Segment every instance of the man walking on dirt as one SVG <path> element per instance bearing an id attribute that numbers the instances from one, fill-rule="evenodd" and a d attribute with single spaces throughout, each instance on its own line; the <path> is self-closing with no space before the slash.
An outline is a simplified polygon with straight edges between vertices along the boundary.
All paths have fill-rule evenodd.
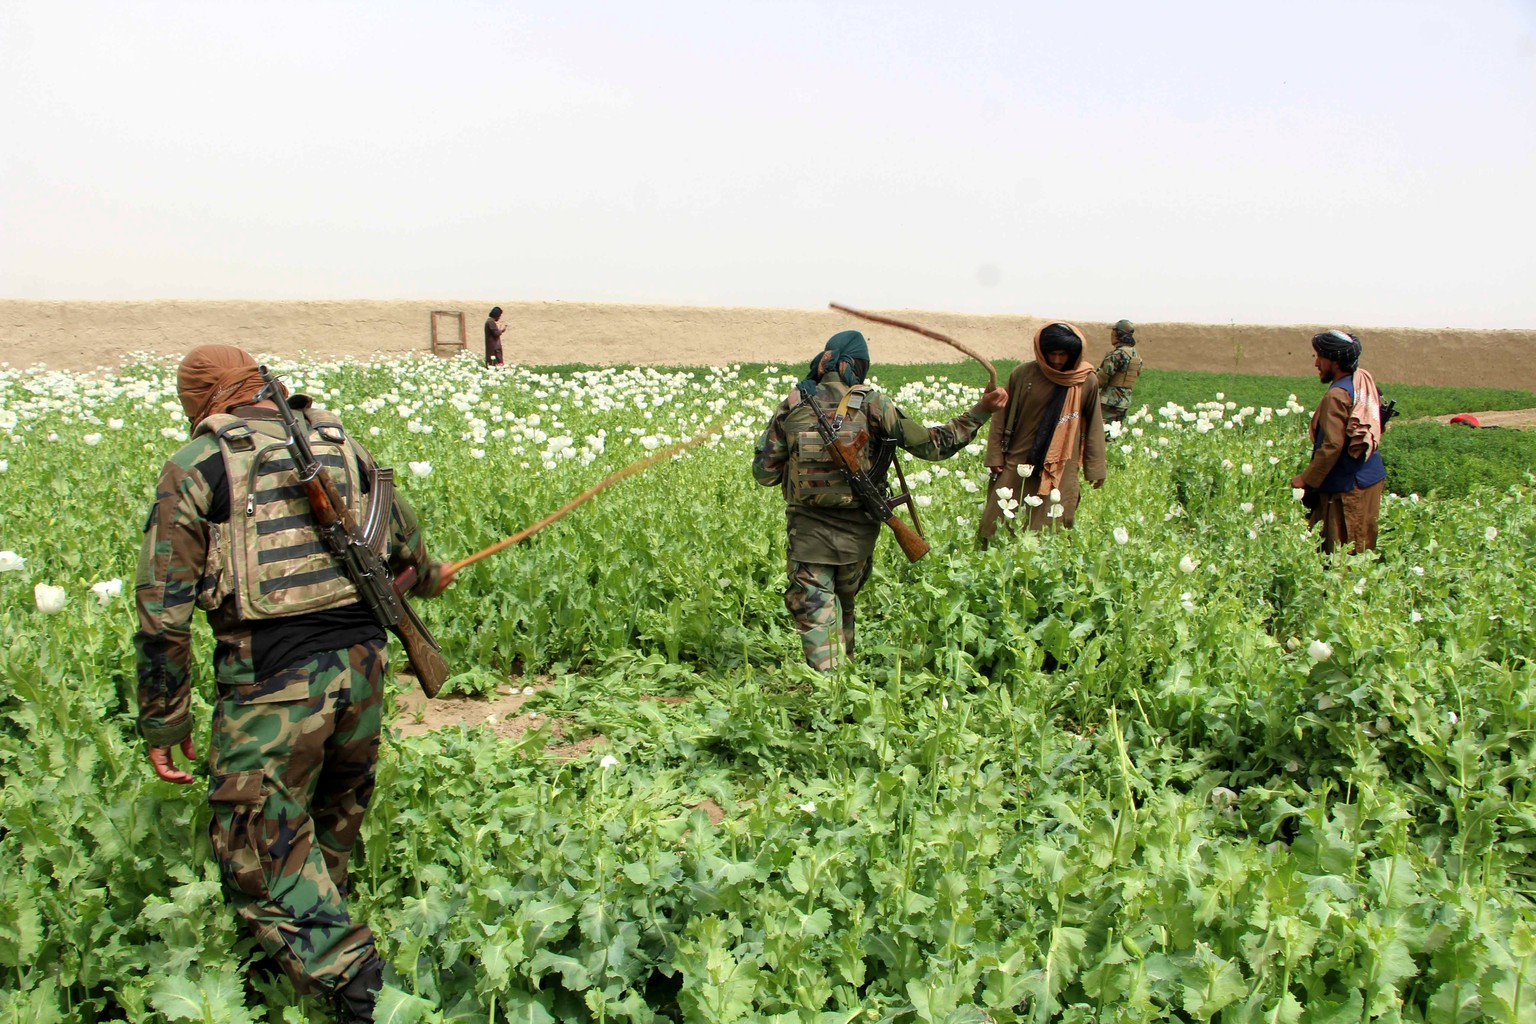
<path id="1" fill-rule="evenodd" d="M 1309 525 L 1321 525 L 1321 544 L 1326 553 L 1348 543 L 1356 553 L 1375 549 L 1385 470 L 1379 451 L 1383 428 L 1381 398 L 1371 374 L 1358 366 L 1363 346 L 1355 335 L 1332 329 L 1313 337 L 1314 366 L 1327 388 L 1309 424 L 1314 454 L 1304 470 L 1291 480 L 1291 487 L 1301 489 L 1310 512 Z"/>
<path id="2" fill-rule="evenodd" d="M 348 917 L 348 861 L 373 790 L 386 664 L 386 633 L 320 539 L 288 449 L 286 430 L 273 402 L 257 400 L 263 382 L 250 355 L 230 345 L 204 345 L 190 352 L 178 368 L 178 394 L 192 426 L 193 438 L 164 464 L 144 534 L 136 581 L 139 732 L 149 744 L 148 759 L 161 780 L 190 785 L 194 777 L 174 764 L 175 749 L 195 760 L 191 690 L 192 611 L 203 608 L 214 634 L 215 700 L 209 764 L 210 840 L 220 867 L 226 901 L 299 990 L 329 995 L 341 1022 L 372 1022 L 383 969 L 369 927 Z M 339 420 L 298 394 L 290 400 L 312 448 L 361 523 L 374 487 L 372 456 L 345 433 Z M 417 569 L 417 595 L 437 594 L 443 577 L 423 545 L 413 510 L 397 498 L 390 512 L 389 562 L 392 570 Z"/>
<path id="3" fill-rule="evenodd" d="M 1112 330 L 1113 348 L 1103 359 L 1096 372 L 1099 385 L 1099 399 L 1104 423 L 1123 422 L 1132 400 L 1132 390 L 1143 367 L 1143 361 L 1137 352 L 1133 325 L 1129 320 L 1121 319 L 1114 324 Z"/>
<path id="4" fill-rule="evenodd" d="M 808 374 L 777 408 L 757 443 L 752 473 L 761 486 L 780 486 L 787 504 L 787 588 L 783 599 L 801 635 L 805 659 L 812 668 L 827 673 L 854 650 L 855 598 L 868 577 L 882 524 L 869 518 L 857 501 L 848 478 L 824 445 L 817 423 L 817 407 L 841 440 L 852 445 L 863 431 L 869 440 L 858 452 L 862 468 L 882 484 L 895 446 L 929 462 L 947 459 L 964 449 L 995 410 L 1007 403 L 1007 392 L 1001 388 L 985 394 L 977 405 L 943 426 L 927 427 L 907 417 L 886 395 L 864 382 L 869 368 L 868 345 L 860 331 L 836 333 L 812 360 Z"/>

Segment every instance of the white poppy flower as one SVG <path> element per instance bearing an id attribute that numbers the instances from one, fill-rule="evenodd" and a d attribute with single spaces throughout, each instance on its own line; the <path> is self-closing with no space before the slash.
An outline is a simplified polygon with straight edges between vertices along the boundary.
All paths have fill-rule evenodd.
<path id="1" fill-rule="evenodd" d="M 119 418 L 109 418 L 108 423 L 108 427 L 113 430 L 122 430 L 125 424 L 124 420 Z"/>
<path id="2" fill-rule="evenodd" d="M 933 500 L 931 495 L 922 494 L 914 496 L 915 503 L 920 507 L 927 507 L 931 506 Z"/>
<path id="3" fill-rule="evenodd" d="M 1254 508 L 1254 504 L 1251 502 L 1241 502 L 1240 507 L 1241 511 L 1246 514 L 1252 512 Z"/>
<path id="4" fill-rule="evenodd" d="M 1116 527 L 1113 531 L 1113 536 L 1116 542 L 1121 545 L 1127 544 L 1129 540 L 1129 535 L 1128 531 L 1124 526 Z"/>
<path id="5" fill-rule="evenodd" d="M 1052 503 L 1061 503 L 1061 496 L 1058 488 L 1052 488 L 1048 495 L 1049 499 Z"/>
<path id="6" fill-rule="evenodd" d="M 91 588 L 101 606 L 106 606 L 115 598 L 119 596 L 122 590 L 123 580 L 114 578 L 94 583 Z"/>
<path id="7" fill-rule="evenodd" d="M 431 473 L 432 467 L 430 461 L 409 461 L 408 465 L 412 473 L 417 477 L 426 477 Z"/>
<path id="8" fill-rule="evenodd" d="M 82 437 L 82 441 L 88 446 L 95 446 L 101 442 L 103 434 L 94 432 L 86 434 Z"/>
<path id="9" fill-rule="evenodd" d="M 1061 518 L 1064 513 L 1064 509 L 1062 505 L 1058 503 L 1050 506 L 1047 512 L 1047 516 L 1052 519 Z"/>
<path id="10" fill-rule="evenodd" d="M 1313 640 L 1308 647 L 1308 654 L 1314 661 L 1320 663 L 1331 658 L 1334 652 L 1330 644 L 1321 640 Z"/>
<path id="11" fill-rule="evenodd" d="M 611 754 L 603 756 L 599 763 L 599 768 L 608 768 L 613 767 L 619 764 L 618 758 Z"/>
<path id="12" fill-rule="evenodd" d="M 1037 495 L 1027 495 L 1024 499 L 1025 504 L 1032 508 L 1037 507 L 1043 504 L 1043 500 Z"/>
<path id="13" fill-rule="evenodd" d="M 1254 466 L 1250 463 L 1245 463 L 1240 466 L 1240 472 L 1245 475 L 1252 475 L 1254 471 Z"/>
<path id="14" fill-rule="evenodd" d="M 1423 617 L 1421 613 L 1417 610 L 1412 610 L 1410 614 L 1410 621 L 1415 624 L 1420 623 Z"/>
<path id="15" fill-rule="evenodd" d="M 1292 488 L 1293 499 L 1299 501 L 1303 499 L 1305 495 L 1305 488 Z"/>
<path id="16" fill-rule="evenodd" d="M 1190 555 L 1186 554 L 1181 557 L 1179 563 L 1179 567 L 1182 572 L 1186 574 L 1192 574 L 1198 569 L 1201 563 Z"/>
<path id="17" fill-rule="evenodd" d="M 4 473 L 8 471 L 8 460 L 0 459 L 0 473 Z"/>
<path id="18" fill-rule="evenodd" d="M 66 602 L 66 593 L 64 587 L 54 586 L 43 583 L 37 583 L 34 588 L 34 595 L 37 609 L 46 614 L 55 614 L 63 610 Z"/>
<path id="19" fill-rule="evenodd" d="M 1487 542 L 1493 542 L 1498 537 L 1498 531 L 1496 527 L 1490 526 L 1486 528 L 1484 535 Z"/>
<path id="20" fill-rule="evenodd" d="M 24 570 L 26 560 L 13 551 L 9 550 L 0 551 L 0 572 Z"/>
<path id="21" fill-rule="evenodd" d="M 1000 487 L 996 489 L 996 493 L 999 499 L 1005 500 L 1013 497 L 1013 492 L 1011 488 L 1005 487 Z"/>
<path id="22" fill-rule="evenodd" d="M 536 691 L 534 687 L 530 686 L 525 686 L 521 691 L 524 696 L 530 696 L 534 695 Z"/>
<path id="23" fill-rule="evenodd" d="M 1027 478 L 1033 475 L 1035 468 L 1032 464 L 1019 464 L 1016 468 L 1021 478 Z"/>
<path id="24" fill-rule="evenodd" d="M 817 811 L 817 806 L 814 801 L 809 801 L 798 805 L 798 809 L 808 814 L 815 814 Z"/>

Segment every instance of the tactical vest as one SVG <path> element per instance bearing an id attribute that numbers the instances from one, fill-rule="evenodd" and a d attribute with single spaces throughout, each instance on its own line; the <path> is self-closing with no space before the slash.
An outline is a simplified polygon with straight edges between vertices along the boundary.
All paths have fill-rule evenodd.
<path id="1" fill-rule="evenodd" d="M 1123 369 L 1111 377 L 1106 383 L 1106 387 L 1119 387 L 1127 389 L 1132 389 L 1144 365 L 1143 361 L 1133 346 L 1128 346 L 1132 358 Z"/>
<path id="2" fill-rule="evenodd" d="M 218 442 L 226 464 L 231 510 L 227 524 L 215 524 L 210 538 L 208 574 L 218 582 L 199 596 L 198 604 L 214 607 L 233 594 L 241 620 L 262 620 L 340 607 L 359 600 L 358 592 L 322 540 L 286 443 L 287 435 L 281 420 L 247 419 L 220 413 L 203 420 L 196 434 L 212 434 Z M 367 517 L 366 496 L 360 490 L 358 454 L 335 415 L 311 406 L 298 411 L 300 421 L 308 423 L 308 441 L 317 460 L 323 465 L 357 522 Z"/>
<path id="3" fill-rule="evenodd" d="M 786 415 L 783 428 L 791 444 L 784 481 L 784 494 L 788 504 L 828 508 L 854 508 L 859 506 L 845 474 L 826 447 L 817 425 L 815 413 L 803 399 Z M 818 406 L 831 423 L 839 440 L 852 445 L 860 433 L 869 431 L 867 404 L 872 388 L 864 384 L 849 389 L 835 410 L 818 397 Z M 874 446 L 872 441 L 859 450 L 860 466 L 867 472 L 873 467 L 870 459 Z"/>

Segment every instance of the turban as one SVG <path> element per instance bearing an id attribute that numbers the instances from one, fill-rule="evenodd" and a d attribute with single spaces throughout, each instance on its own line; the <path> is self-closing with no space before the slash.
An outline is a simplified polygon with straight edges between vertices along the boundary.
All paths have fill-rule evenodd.
<path id="1" fill-rule="evenodd" d="M 253 402 L 262 386 L 257 364 L 247 352 L 234 346 L 222 344 L 209 344 L 196 347 L 181 362 L 177 374 L 177 387 L 182 406 L 194 428 L 210 415 L 226 412 L 233 408 Z"/>
<path id="2" fill-rule="evenodd" d="M 1357 336 L 1338 330 L 1331 330 L 1314 336 L 1312 340 L 1312 346 L 1318 355 L 1336 362 L 1344 372 L 1352 373 L 1357 369 L 1362 350 L 1361 344 Z"/>

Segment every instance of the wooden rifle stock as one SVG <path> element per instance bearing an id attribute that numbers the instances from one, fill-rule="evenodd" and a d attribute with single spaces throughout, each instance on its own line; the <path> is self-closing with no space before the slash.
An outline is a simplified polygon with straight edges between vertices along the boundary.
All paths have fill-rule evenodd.
<path id="1" fill-rule="evenodd" d="M 899 546 L 910 562 L 915 562 L 924 556 L 930 549 L 928 542 L 902 520 L 893 514 L 890 518 L 886 520 L 885 525 L 891 528 Z"/>
<path id="2" fill-rule="evenodd" d="M 930 546 L 924 538 L 889 510 L 884 524 L 892 529 L 899 546 L 909 561 L 916 562 L 930 550 Z M 834 459 L 851 476 L 863 473 L 857 453 L 869 443 L 868 433 L 862 430 L 851 444 L 835 439 L 831 442 L 830 446 Z"/>

